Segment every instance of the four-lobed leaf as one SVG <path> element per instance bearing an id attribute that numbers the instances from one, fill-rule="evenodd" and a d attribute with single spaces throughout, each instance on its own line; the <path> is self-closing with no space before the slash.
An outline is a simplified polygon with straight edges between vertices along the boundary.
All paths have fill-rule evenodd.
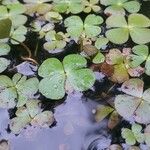
<path id="1" fill-rule="evenodd" d="M 147 124 L 150 123 L 150 89 L 148 88 L 147 90 L 143 91 L 144 83 L 141 79 L 135 78 L 129 80 L 125 82 L 124 82 L 121 88 L 124 93 L 126 93 L 127 94 L 123 94 L 116 96 L 115 101 L 115 107 L 118 113 L 122 116 L 127 120 L 134 120 L 139 123 Z M 126 113 L 127 112 L 129 113 Z"/>
<path id="2" fill-rule="evenodd" d="M 67 17 L 69 18 L 65 19 L 64 23 L 66 28 L 67 28 L 67 31 L 69 35 L 75 38 L 79 38 L 84 32 L 88 37 L 94 37 L 100 34 L 101 32 L 101 28 L 98 26 L 103 23 L 103 18 L 99 16 L 93 14 L 86 16 L 84 23 L 82 20 L 79 16 L 75 16 Z"/>
<path id="3" fill-rule="evenodd" d="M 12 80 L 8 77 L 5 75 L 1 75 L 0 78 L 0 107 L 5 108 L 12 108 L 16 106 L 17 104 L 17 107 L 23 106 L 27 101 L 29 99 L 33 97 L 34 97 L 34 95 L 38 90 L 38 86 L 39 82 L 38 79 L 33 77 L 34 78 L 27 79 L 27 77 L 25 76 L 21 76 L 21 74 L 15 74 L 12 79 Z"/>
<path id="4" fill-rule="evenodd" d="M 123 15 L 113 15 L 109 17 L 106 21 L 107 27 L 113 29 L 108 30 L 106 33 L 106 37 L 112 42 L 116 44 L 122 44 L 128 41 L 130 35 L 133 42 L 139 44 L 145 44 L 150 42 L 150 29 L 147 27 L 150 27 L 150 19 L 145 16 L 141 14 L 130 14 L 128 17 L 128 23 Z"/>
<path id="5" fill-rule="evenodd" d="M 105 14 L 113 15 L 117 15 L 119 14 L 124 15 L 126 14 L 125 10 L 130 13 L 135 13 L 139 11 L 140 9 L 140 3 L 138 1 L 132 0 L 131 1 L 127 0 L 100 0 L 101 4 L 107 6 L 109 6 L 105 9 L 104 13 L 105 11 Z"/>
<path id="6" fill-rule="evenodd" d="M 49 127 L 54 121 L 54 117 L 52 112 L 50 111 L 43 111 L 40 107 L 40 100 L 37 100 L 31 99 L 27 101 L 25 106 L 19 107 L 16 112 L 16 117 L 10 120 L 10 122 L 9 126 L 11 131 L 15 134 L 19 134 L 26 126 L 30 124 L 35 127 Z"/>
<path id="7" fill-rule="evenodd" d="M 126 144 L 131 145 L 133 145 L 137 143 L 135 142 L 143 143 L 145 138 L 143 133 L 142 132 L 142 126 L 138 124 L 135 123 L 133 124 L 131 129 L 125 128 L 123 128 L 121 134 L 124 139 L 125 139 L 126 143 Z"/>

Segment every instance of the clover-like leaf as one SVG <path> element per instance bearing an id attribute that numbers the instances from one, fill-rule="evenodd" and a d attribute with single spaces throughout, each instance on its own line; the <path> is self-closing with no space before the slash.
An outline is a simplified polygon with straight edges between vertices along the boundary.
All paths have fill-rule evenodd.
<path id="1" fill-rule="evenodd" d="M 123 138 L 124 138 L 127 144 L 130 145 L 134 145 L 136 142 L 136 138 L 135 138 L 133 133 L 130 129 L 126 128 L 123 128 L 121 133 Z"/>
<path id="2" fill-rule="evenodd" d="M 40 107 L 39 102 L 40 104 L 40 100 L 34 99 L 35 100 L 31 99 L 27 101 L 27 103 L 23 106 L 18 108 L 15 114 L 16 114 L 16 117 L 10 120 L 10 124 L 9 125 L 10 129 L 14 134 L 18 134 L 26 127 L 30 124 L 35 127 L 49 127 L 54 121 L 54 117 L 52 112 L 50 111 L 43 111 Z"/>
<path id="3" fill-rule="evenodd" d="M 103 18 L 99 16 L 97 16 L 93 14 L 89 15 L 85 18 L 84 24 L 83 22 L 79 16 L 73 16 L 69 17 L 66 19 L 65 20 L 65 27 L 67 27 L 67 32 L 68 32 L 70 36 L 74 37 L 78 37 L 77 38 L 83 34 L 81 33 L 85 33 L 88 37 L 94 37 L 100 34 L 101 32 L 101 28 L 97 25 L 101 25 L 99 24 L 103 23 Z"/>
<path id="4" fill-rule="evenodd" d="M 63 50 L 65 48 L 66 44 L 67 43 L 69 39 L 68 39 L 67 35 L 61 32 L 56 33 L 56 32 L 52 30 L 53 31 L 49 31 L 45 36 L 45 38 L 47 42 L 45 43 L 44 44 L 44 48 L 50 52 L 52 51 L 50 50 L 57 50 L 55 49 Z"/>
<path id="5" fill-rule="evenodd" d="M 150 116 L 149 118 L 150 112 L 150 102 L 148 96 L 149 98 L 150 91 L 148 88 L 144 93 L 143 90 L 143 81 L 139 79 L 130 79 L 130 80 L 125 82 L 122 86 L 122 91 L 126 93 L 128 93 L 123 95 L 120 95 L 116 96 L 115 103 L 115 107 L 118 113 L 126 119 L 129 120 L 134 119 L 136 122 L 145 124 L 150 123 Z M 127 110 L 128 113 L 126 113 Z M 126 111 L 124 111 L 125 109 Z"/>
<path id="6" fill-rule="evenodd" d="M 134 123 L 132 126 L 131 130 L 127 128 L 123 128 L 122 130 L 122 134 L 121 132 L 123 138 L 125 139 L 126 143 L 130 145 L 134 145 L 136 142 L 136 141 L 140 143 L 143 143 L 144 141 L 144 134 L 140 131 L 142 131 L 142 126 L 138 124 Z"/>
<path id="7" fill-rule="evenodd" d="M 15 3 L 10 3 L 4 6 L 5 5 L 1 5 L 0 8 L 0 19 L 10 19 L 12 22 L 12 26 L 15 27 L 19 27 L 21 25 L 25 24 L 26 20 L 27 22 L 27 17 L 23 15 L 22 15 L 26 10 L 25 6 L 23 4 L 16 2 L 18 3 L 13 2 Z"/>
<path id="8" fill-rule="evenodd" d="M 120 15 L 115 16 L 115 15 L 110 16 L 106 21 L 108 28 L 114 28 L 109 30 L 106 33 L 106 37 L 112 42 L 116 44 L 122 44 L 128 41 L 129 37 L 129 34 L 131 37 L 133 42 L 139 44 L 144 44 L 150 42 L 150 29 L 147 27 L 150 27 L 150 19 L 145 16 L 141 14 L 132 14 L 128 16 L 128 24 L 126 21 L 124 16 Z"/>
<path id="9" fill-rule="evenodd" d="M 31 15 L 36 14 L 40 14 L 41 15 L 45 14 L 51 10 L 52 9 L 52 5 L 46 2 L 51 2 L 51 0 L 23 0 L 25 3 L 26 9 L 27 9 L 25 13 Z"/>
<path id="10" fill-rule="evenodd" d="M 132 68 L 137 67 L 147 59 L 149 52 L 148 46 L 144 45 L 136 45 L 138 46 L 134 46 L 132 49 L 132 50 L 135 55 L 131 55 L 131 60 L 132 60 L 130 65 L 132 66 L 130 67 L 134 67 Z"/>
<path id="11" fill-rule="evenodd" d="M 140 3 L 134 0 L 129 1 L 127 0 L 102 0 L 100 1 L 102 5 L 109 6 L 105 9 L 104 13 L 105 11 L 105 14 L 116 15 L 125 15 L 125 10 L 129 12 L 130 13 L 135 13 L 139 11 L 140 9 Z"/>
<path id="12" fill-rule="evenodd" d="M 65 13 L 70 13 L 71 12 L 73 14 L 77 14 L 81 12 L 82 12 L 82 11 L 84 7 L 83 2 L 82 4 L 82 0 L 67 0 L 69 1 L 63 0 L 54 0 L 53 3 L 54 8 L 53 8 L 56 12 Z"/>
<path id="13" fill-rule="evenodd" d="M 27 28 L 24 26 L 19 26 L 18 28 L 12 29 L 10 37 L 11 37 L 10 40 L 11 38 L 11 43 L 15 45 L 20 44 L 16 41 L 22 42 L 25 41 L 26 37 L 25 36 L 27 32 Z"/>
<path id="14" fill-rule="evenodd" d="M 27 80 L 25 75 L 23 78 L 20 74 L 16 74 L 13 76 L 13 80 L 12 80 L 8 77 L 4 75 L 2 75 L 0 76 L 1 80 L 0 85 L 1 89 L 0 96 L 0 106 L 6 108 L 11 108 L 15 107 L 17 100 L 18 102 L 17 106 L 23 106 L 26 102 L 26 101 L 34 96 L 34 95 L 38 90 L 38 83 L 39 83 L 37 78 L 31 78 Z"/>
<path id="15" fill-rule="evenodd" d="M 80 55 L 72 54 L 73 55 L 69 55 L 64 58 L 63 63 L 61 63 L 58 59 L 54 58 L 50 58 L 44 61 L 40 67 L 39 66 L 38 74 L 43 78 L 40 83 L 39 85 L 39 89 L 40 91 L 45 97 L 56 100 L 59 99 L 63 98 L 65 94 L 65 84 L 66 82 L 70 84 L 75 90 L 84 91 L 93 86 L 95 79 L 93 72 L 89 69 L 85 68 L 87 63 L 86 59 Z"/>
<path id="16" fill-rule="evenodd" d="M 83 11 L 86 13 L 90 13 L 91 11 L 98 12 L 102 9 L 100 8 L 102 7 L 98 6 L 99 0 L 84 0 L 83 3 L 85 7 Z"/>

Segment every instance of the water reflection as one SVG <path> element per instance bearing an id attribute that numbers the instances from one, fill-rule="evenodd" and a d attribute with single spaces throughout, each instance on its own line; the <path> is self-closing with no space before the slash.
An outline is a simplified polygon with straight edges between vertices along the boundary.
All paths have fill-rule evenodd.
<path id="1" fill-rule="evenodd" d="M 7 111 L 4 111 L 2 115 L 2 110 L 0 112 L 1 116 L 3 116 L 0 121 L 1 125 L 1 134 L 0 138 L 3 139 L 7 139 L 10 141 L 11 145 L 11 150 L 88 150 L 93 150 L 95 149 L 90 149 L 88 148 L 91 142 L 98 138 L 100 138 L 104 137 L 109 140 L 109 138 L 107 138 L 107 133 L 104 127 L 108 127 L 107 126 L 105 122 L 100 123 L 95 123 L 93 119 L 92 109 L 93 110 L 97 104 L 97 103 L 93 101 L 83 99 L 81 94 L 79 93 L 75 93 L 68 96 L 66 101 L 62 104 L 56 107 L 55 110 L 55 117 L 57 122 L 55 127 L 48 129 L 41 129 L 29 127 L 20 134 L 21 135 L 15 136 L 12 134 L 7 134 L 6 130 L 8 121 L 8 115 Z"/>

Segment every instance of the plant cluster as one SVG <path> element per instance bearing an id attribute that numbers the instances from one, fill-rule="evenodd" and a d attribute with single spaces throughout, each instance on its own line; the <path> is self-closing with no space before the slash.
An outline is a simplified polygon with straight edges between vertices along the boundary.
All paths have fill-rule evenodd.
<path id="1" fill-rule="evenodd" d="M 94 72 L 89 66 L 91 65 L 97 65 L 101 67 L 99 71 L 106 75 L 110 81 L 116 84 L 121 84 L 121 90 L 124 94 L 115 95 L 114 105 L 108 106 L 97 107 L 95 115 L 96 121 L 100 121 L 110 114 L 110 117 L 108 125 L 111 130 L 120 120 L 120 116 L 129 121 L 134 121 L 141 124 L 150 124 L 150 89 L 145 89 L 142 79 L 143 75 L 150 76 L 150 57 L 149 53 L 150 33 L 150 19 L 146 16 L 140 13 L 141 3 L 136 0 L 24 0 L 21 2 L 18 0 L 1 0 L 0 3 L 0 88 L 0 107 L 5 108 L 13 108 L 17 107 L 16 117 L 10 120 L 10 130 L 16 134 L 20 133 L 22 129 L 28 125 L 49 126 L 53 123 L 54 119 L 51 111 L 42 110 L 39 104 L 41 102 L 35 95 L 43 96 L 49 100 L 60 100 L 72 90 L 83 92 L 93 87 L 96 79 Z M 26 61 L 31 62 L 38 66 L 37 73 L 33 76 L 27 76 L 16 73 L 12 77 L 8 77 L 5 73 L 11 69 L 11 62 L 7 56 L 16 46 L 22 47 L 27 52 L 28 56 L 21 56 L 22 62 Z M 131 129 L 122 129 L 122 135 L 127 143 L 133 145 L 137 142 L 144 142 L 141 131 L 141 125 L 134 124 Z M 54 57 L 65 51 L 72 41 L 78 46 L 77 52 L 66 56 L 61 60 Z M 36 34 L 38 41 L 35 45 L 35 52 L 33 52 L 26 43 L 28 43 L 28 36 L 32 33 Z M 39 52 L 44 51 L 50 56 L 43 61 L 35 60 Z M 149 143 L 146 137 L 145 144 Z M 38 43 L 42 44 L 39 47 Z M 49 55 L 50 52 L 54 55 Z"/>

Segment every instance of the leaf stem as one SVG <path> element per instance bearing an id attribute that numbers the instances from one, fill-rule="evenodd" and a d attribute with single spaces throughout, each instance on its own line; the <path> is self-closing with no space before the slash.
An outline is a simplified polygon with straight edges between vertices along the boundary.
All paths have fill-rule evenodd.
<path id="1" fill-rule="evenodd" d="M 22 59 L 28 61 L 30 61 L 36 64 L 38 64 L 38 62 L 32 58 L 32 54 L 30 49 L 27 45 L 22 42 L 18 41 L 18 40 L 11 37 L 10 38 L 10 39 L 18 43 L 27 51 L 28 55 L 28 57 L 21 56 Z"/>
<path id="2" fill-rule="evenodd" d="M 24 47 L 24 48 L 28 53 L 28 57 L 31 58 L 32 56 L 32 55 L 31 51 L 27 45 L 22 42 L 19 41 L 11 37 L 11 40 L 13 40 L 18 43 L 22 46 Z"/>
<path id="3" fill-rule="evenodd" d="M 36 44 L 36 47 L 34 53 L 35 58 L 37 55 L 39 44 L 39 38 Z"/>

